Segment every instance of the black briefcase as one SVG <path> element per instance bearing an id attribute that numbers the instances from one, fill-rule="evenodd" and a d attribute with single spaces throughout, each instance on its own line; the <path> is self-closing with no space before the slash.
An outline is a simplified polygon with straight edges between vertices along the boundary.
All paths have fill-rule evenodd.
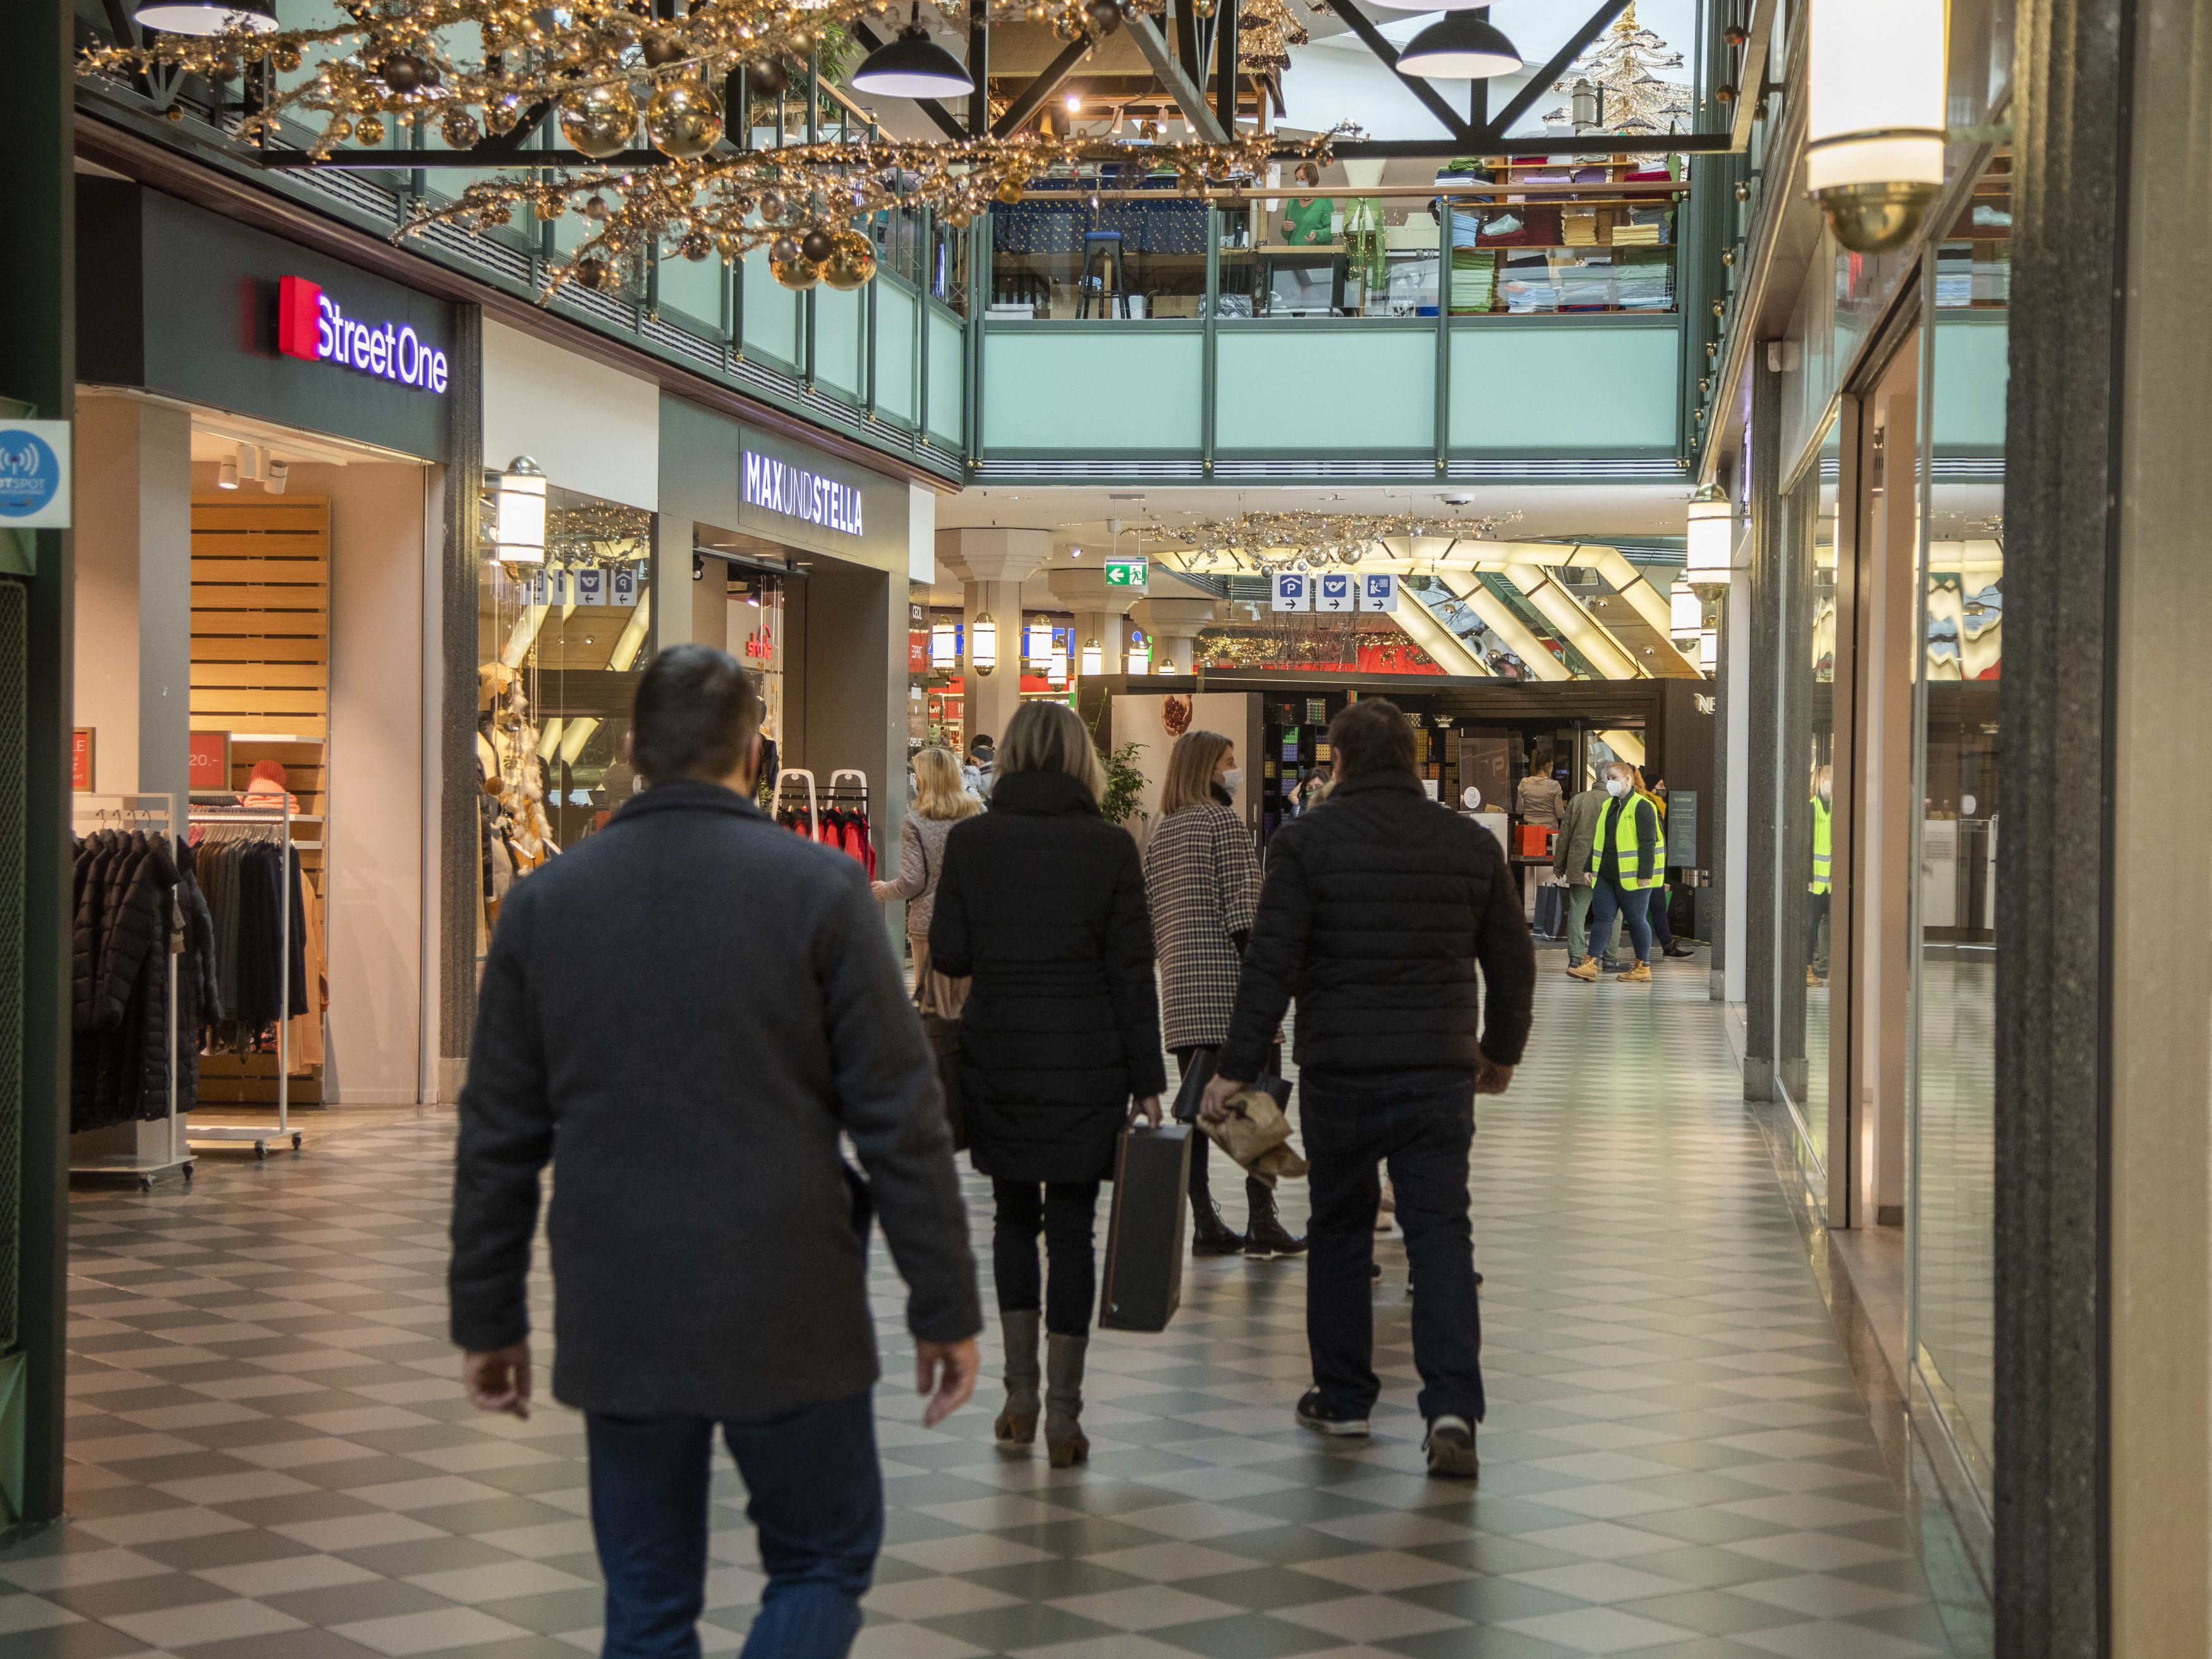
<path id="1" fill-rule="evenodd" d="M 1120 1141 L 1101 1301 L 1100 1324 L 1103 1328 L 1143 1332 L 1164 1331 L 1179 1305 L 1187 1237 L 1187 1191 L 1194 1131 L 1188 1124 L 1170 1121 L 1158 1128 L 1133 1126 Z"/>

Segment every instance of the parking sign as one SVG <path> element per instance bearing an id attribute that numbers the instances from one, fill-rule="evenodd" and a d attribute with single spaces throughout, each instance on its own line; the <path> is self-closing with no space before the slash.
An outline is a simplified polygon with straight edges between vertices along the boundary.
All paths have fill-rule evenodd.
<path id="1" fill-rule="evenodd" d="M 1398 601 L 1397 576 L 1393 573 L 1366 573 L 1362 575 L 1359 609 L 1364 611 L 1378 612 L 1395 612 Z"/>
<path id="2" fill-rule="evenodd" d="M 1325 572 L 1320 575 L 1316 584 L 1315 610 L 1323 612 L 1348 612 L 1357 609 L 1357 592 L 1354 575 L 1347 572 Z"/>
<path id="3" fill-rule="evenodd" d="M 1304 572 L 1278 571 L 1273 577 L 1273 610 L 1278 612 L 1311 611 L 1314 605 L 1311 585 Z"/>

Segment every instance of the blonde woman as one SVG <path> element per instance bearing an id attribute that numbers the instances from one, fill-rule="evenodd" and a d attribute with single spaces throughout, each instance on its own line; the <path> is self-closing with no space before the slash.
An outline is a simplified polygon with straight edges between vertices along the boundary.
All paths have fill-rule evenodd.
<path id="1" fill-rule="evenodd" d="M 1216 732 L 1192 729 L 1179 738 L 1170 752 L 1158 820 L 1144 853 L 1145 876 L 1161 971 L 1164 1035 L 1183 1077 L 1211 1066 L 1212 1050 L 1226 1040 L 1243 953 L 1259 902 L 1261 873 L 1252 836 L 1231 804 L 1243 779 L 1232 741 Z M 1301 1254 L 1306 1246 L 1281 1225 L 1269 1185 L 1247 1176 L 1248 1234 L 1239 1235 L 1222 1220 L 1210 1196 L 1205 1137 L 1194 1137 L 1189 1182 L 1194 1220 L 1194 1254 L 1203 1257 L 1242 1253 L 1259 1257 Z"/>
<path id="2" fill-rule="evenodd" d="M 1152 933 L 1136 842 L 1101 816 L 1104 772 L 1084 722 L 1064 704 L 1026 702 L 1008 723 L 996 756 L 990 811 L 957 824 L 948 836 L 930 934 L 931 961 L 943 973 L 972 979 L 962 1019 L 960 1075 L 972 1164 L 994 1183 L 994 1276 L 1006 1343 L 1006 1404 L 994 1426 L 999 1442 L 1026 1446 L 1037 1433 L 1040 1325 L 1047 1336 L 1043 1434 L 1054 1468 L 1086 1461 L 1089 1444 L 1079 1425 L 1088 1334 L 1096 1296 L 1095 1223 L 1099 1184 L 1112 1173 L 1119 1136 L 1133 1114 L 1159 1122 L 1164 1079 Z M 1038 1235 L 1045 1240 L 1049 1273 L 1040 1272 Z"/>
<path id="3" fill-rule="evenodd" d="M 878 901 L 902 900 L 907 903 L 905 925 L 916 975 L 916 1002 L 923 1012 L 958 1018 L 968 987 L 932 969 L 928 941 L 938 885 L 944 869 L 946 841 L 955 823 L 981 812 L 981 803 L 964 788 L 962 768 L 951 752 L 939 746 L 921 750 L 912 761 L 918 796 L 902 823 L 900 873 L 896 880 L 873 882 L 872 890 Z"/>

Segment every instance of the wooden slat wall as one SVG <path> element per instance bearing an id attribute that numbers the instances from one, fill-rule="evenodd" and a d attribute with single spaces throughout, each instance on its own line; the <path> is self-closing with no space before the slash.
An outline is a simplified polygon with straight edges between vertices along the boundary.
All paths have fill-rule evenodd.
<path id="1" fill-rule="evenodd" d="M 232 787 L 243 791 L 258 760 L 280 760 L 302 814 L 326 812 L 328 773 L 330 511 L 327 498 L 310 495 L 241 498 L 228 493 L 193 497 L 191 592 L 191 725 L 197 729 L 285 734 L 289 741 L 234 739 Z M 204 1056 L 200 1094 L 202 1105 L 273 1104 L 276 1097 L 273 1054 Z M 296 1105 L 320 1102 L 319 1072 L 292 1078 L 289 1094 Z M 325 891 L 320 851 L 302 851 L 301 863 L 319 892 Z M 302 838 L 325 838 L 307 830 Z"/>

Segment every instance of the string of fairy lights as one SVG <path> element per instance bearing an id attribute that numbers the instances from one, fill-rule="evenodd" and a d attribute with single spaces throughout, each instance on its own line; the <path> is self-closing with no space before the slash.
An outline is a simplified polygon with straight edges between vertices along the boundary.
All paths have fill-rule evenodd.
<path id="1" fill-rule="evenodd" d="M 161 10 L 196 12 L 215 25 L 204 33 L 149 32 L 143 44 L 94 46 L 82 58 L 86 72 L 125 77 L 155 70 L 200 76 L 217 88 L 252 82 L 234 131 L 246 143 L 276 143 L 294 125 L 314 128 L 307 157 L 325 161 L 343 146 L 380 147 L 404 132 L 435 132 L 447 148 L 465 150 L 549 116 L 573 151 L 605 167 L 547 167 L 528 150 L 400 228 L 399 239 L 445 222 L 477 234 L 526 216 L 542 224 L 575 212 L 591 228 L 546 267 L 545 290 L 612 286 L 638 255 L 732 261 L 765 246 L 775 279 L 787 288 L 859 289 L 876 274 L 875 247 L 854 222 L 890 208 L 926 209 L 957 228 L 994 204 L 1018 203 L 1036 181 L 1114 166 L 1172 174 L 1184 194 L 1248 187 L 1284 150 L 1265 133 L 1168 143 L 1156 125 L 1133 140 L 1060 130 L 930 142 L 841 137 L 756 150 L 726 143 L 732 125 L 750 129 L 755 99 L 780 100 L 793 84 L 793 69 L 850 25 L 898 15 L 902 0 L 693 0 L 680 16 L 645 16 L 630 0 L 572 0 L 557 9 L 527 0 L 340 0 L 337 20 L 319 27 L 279 27 L 270 0 L 185 0 Z M 1063 39 L 1102 39 L 1131 15 L 1159 10 L 1164 0 L 969 0 L 988 6 L 991 21 L 1048 23 Z M 1305 33 L 1284 0 L 1248 0 L 1239 24 L 1239 64 L 1252 73 L 1278 70 Z M 933 53 L 963 83 L 966 72 L 922 34 L 917 8 L 900 40 Z M 937 9 L 949 24 L 966 18 L 969 7 L 949 2 Z M 1299 153 L 1325 161 L 1331 140 L 1323 136 Z"/>
<path id="2" fill-rule="evenodd" d="M 1159 530 L 1159 556 L 1182 570 L 1267 573 L 1276 570 L 1356 566 L 1370 555 L 1392 552 L 1391 543 L 1442 538 L 1464 541 L 1489 539 L 1522 516 L 1520 513 L 1474 516 L 1413 514 L 1363 514 L 1317 511 L 1253 511 Z"/>

